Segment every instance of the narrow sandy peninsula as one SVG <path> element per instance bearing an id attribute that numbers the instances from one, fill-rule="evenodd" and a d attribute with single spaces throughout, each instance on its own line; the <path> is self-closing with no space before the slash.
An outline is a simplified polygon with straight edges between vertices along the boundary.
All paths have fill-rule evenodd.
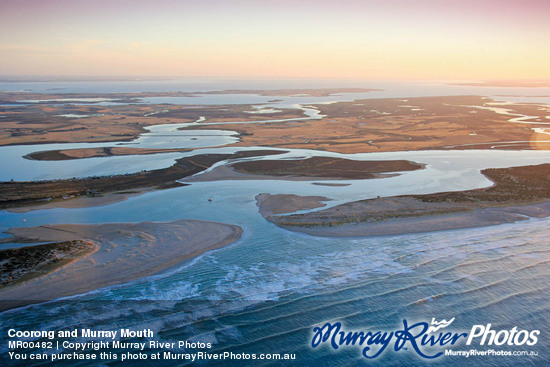
<path id="1" fill-rule="evenodd" d="M 495 183 L 492 187 L 455 192 L 446 192 L 423 195 L 408 195 L 370 199 L 352 202 L 317 211 L 299 214 L 287 214 L 300 210 L 322 207 L 326 198 L 312 197 L 292 197 L 292 206 L 288 206 L 288 195 L 276 195 L 262 194 L 256 198 L 261 214 L 268 220 L 285 229 L 317 236 L 338 237 L 358 237 L 382 235 L 392 235 L 477 227 L 514 222 L 534 217 L 540 218 L 550 216 L 550 164 L 483 170 L 483 174 Z"/>
<path id="2" fill-rule="evenodd" d="M 171 167 L 155 170 L 138 172 L 131 174 L 114 175 L 110 176 L 77 178 L 62 180 L 34 181 L 20 181 L 0 182 L 0 209 L 35 206 L 41 209 L 55 207 L 75 207 L 104 205 L 123 200 L 130 196 L 139 194 L 154 189 L 166 189 L 186 185 L 175 181 L 203 171 L 218 162 L 229 159 L 280 154 L 285 151 L 263 150 L 255 150 L 253 151 L 241 151 L 231 154 L 204 154 L 178 159 Z"/>
<path id="3" fill-rule="evenodd" d="M 0 288 L 0 311 L 12 308 L 78 294 L 152 275 L 181 264 L 184 261 L 208 251 L 222 247 L 239 239 L 243 229 L 234 225 L 198 220 L 180 220 L 168 223 L 157 223 L 153 222 L 88 225 L 65 224 L 61 225 L 47 225 L 25 228 L 12 228 L 6 232 L 13 236 L 1 242 L 52 242 L 56 244 L 42 254 L 43 261 L 36 261 L 36 248 L 26 251 L 3 250 L 11 252 L 5 255 L 0 251 L 4 265 L 10 263 L 17 265 L 6 269 L 2 268 L 3 273 L 10 271 L 10 275 L 6 275 L 6 279 L 17 277 L 19 273 L 27 277 L 14 282 L 6 281 Z M 68 261 L 53 261 L 54 259 L 69 257 Z"/>

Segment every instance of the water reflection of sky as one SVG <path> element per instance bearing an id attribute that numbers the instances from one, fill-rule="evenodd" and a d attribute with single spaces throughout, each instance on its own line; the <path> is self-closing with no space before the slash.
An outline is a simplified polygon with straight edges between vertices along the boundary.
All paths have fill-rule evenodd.
<path id="1" fill-rule="evenodd" d="M 316 186 L 307 181 L 261 180 L 198 182 L 188 186 L 153 192 L 103 207 L 40 210 L 26 213 L 1 212 L 2 228 L 60 223 L 82 223 L 168 221 L 187 218 L 211 220 L 239 225 L 244 229 L 243 238 L 236 243 L 206 254 L 163 274 L 92 292 L 82 297 L 32 306 L 2 313 L 2 331 L 9 327 L 25 330 L 55 330 L 61 328 L 91 328 L 97 330 L 113 330 L 113 325 L 153 329 L 157 338 L 162 341 L 197 339 L 214 343 L 212 351 L 259 352 L 285 351 L 313 364 L 343 366 L 361 359 L 359 350 L 312 350 L 309 346 L 312 328 L 329 320 L 338 320 L 356 330 L 396 330 L 403 318 L 413 321 L 456 317 L 453 330 L 469 330 L 473 324 L 492 324 L 493 329 L 548 329 L 548 257 L 548 218 L 490 227 L 407 235 L 364 238 L 320 238 L 285 231 L 264 220 L 257 211 L 254 196 L 261 192 L 327 196 L 335 199 L 331 204 L 377 196 L 465 189 L 486 186 L 491 183 L 478 172 L 484 168 L 546 163 L 550 157 L 548 151 L 500 151 L 496 150 L 392 152 L 348 155 L 297 149 L 276 158 L 294 158 L 318 155 L 369 160 L 406 159 L 427 164 L 426 168 L 386 179 L 337 181 L 351 184 L 345 187 Z M 2 173 L 9 172 L 27 177 L 59 177 L 66 175 L 113 173 L 167 166 L 180 156 L 207 153 L 226 153 L 253 148 L 228 147 L 201 149 L 188 153 L 171 153 L 143 156 L 97 158 L 55 162 L 20 160 L 15 159 L 32 151 L 107 146 L 99 143 L 0 147 Z M 452 360 L 448 357 L 432 364 L 437 365 L 490 365 L 515 366 L 521 357 L 492 359 L 484 357 Z M 380 362 L 385 365 L 423 366 L 426 362 L 405 351 L 396 354 L 389 350 Z M 522 358 L 520 364 L 542 365 L 549 360 L 543 351 L 548 349 L 548 341 L 542 337 L 535 349 L 542 354 L 536 359 Z M 143 147 L 152 142 L 143 134 L 138 140 Z M 181 132 L 159 126 L 158 133 Z M 7 344 L 0 347 L 0 359 L 6 356 Z M 225 132 L 215 139 L 227 139 Z"/>

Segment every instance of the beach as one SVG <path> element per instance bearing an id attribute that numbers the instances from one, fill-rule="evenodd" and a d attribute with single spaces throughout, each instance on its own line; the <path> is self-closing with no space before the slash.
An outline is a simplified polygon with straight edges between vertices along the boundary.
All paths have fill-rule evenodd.
<path id="1" fill-rule="evenodd" d="M 124 283 L 156 274 L 179 265 L 186 260 L 193 258 L 205 252 L 220 248 L 238 240 L 242 233 L 242 229 L 233 225 L 197 220 L 180 220 L 167 223 L 144 222 L 140 223 L 117 223 L 97 225 L 72 225 L 68 224 L 10 229 L 7 233 L 14 236 L 2 242 L 35 242 L 88 241 L 94 243 L 98 248 L 68 264 L 49 273 L 39 274 L 34 278 L 20 284 L 0 288 L 0 306 L 2 310 L 74 295 L 105 287 Z"/>
<path id="2" fill-rule="evenodd" d="M 209 93 L 74 94 L 38 93 L 14 96 L 0 115 L 6 122 L 0 149 L 6 158 L 0 192 L 3 226 L 2 282 L 0 304 L 7 327 L 31 330 L 83 329 L 110 330 L 112 326 L 150 328 L 159 340 L 196 340 L 213 342 L 213 351 L 288 350 L 318 363 L 323 356 L 304 344 L 314 326 L 333 317 L 359 327 L 380 320 L 380 330 L 392 330 L 402 315 L 418 320 L 466 304 L 465 314 L 456 315 L 457 328 L 494 319 L 501 304 L 517 310 L 511 322 L 518 324 L 538 306 L 544 312 L 547 303 L 538 302 L 545 289 L 547 228 L 550 194 L 545 181 L 550 174 L 545 146 L 547 108 L 536 104 L 512 103 L 469 94 L 411 97 L 381 90 L 328 89 L 253 89 L 220 88 Z M 17 106 L 17 99 L 43 100 Z M 52 140 L 64 143 L 32 145 Z M 525 310 L 515 301 L 528 302 Z M 532 323 L 544 323 L 538 315 Z M 3 346 L 1 358 L 10 351 Z"/>
<path id="3" fill-rule="evenodd" d="M 166 189 L 186 185 L 176 181 L 206 170 L 215 163 L 228 159 L 268 155 L 281 153 L 280 151 L 266 150 L 253 151 L 237 152 L 233 154 L 212 154 L 198 155 L 179 159 L 170 167 L 163 169 L 144 171 L 131 174 L 94 177 L 76 178 L 65 180 L 21 181 L 0 182 L 0 209 L 45 205 L 45 207 L 59 206 L 64 207 L 76 207 L 84 205 L 96 206 L 115 202 L 126 199 L 130 195 L 135 195 L 155 189 Z M 82 199 L 75 203 L 70 202 L 75 199 Z"/>
<path id="4" fill-rule="evenodd" d="M 472 367 L 550 367 L 550 0 L 470 1 L 248 1 L 0 0 L 0 336 L 0 367 L 303 367 Z"/>
<path id="5" fill-rule="evenodd" d="M 487 226 L 519 221 L 534 217 L 539 218 L 550 216 L 550 186 L 547 182 L 547 178 L 550 173 L 550 164 L 497 169 L 486 169 L 481 172 L 495 183 L 490 187 L 471 190 L 420 195 L 408 195 L 370 199 L 346 203 L 322 210 L 292 215 L 293 211 L 319 207 L 310 205 L 321 200 L 315 197 L 293 197 L 293 206 L 286 206 L 286 195 L 271 195 L 268 202 L 262 196 L 256 197 L 260 213 L 269 221 L 288 230 L 301 232 L 316 236 L 357 237 L 407 234 Z M 269 203 L 268 209 L 264 209 L 265 203 Z M 288 213 L 282 216 L 272 214 Z"/>
<path id="6" fill-rule="evenodd" d="M 545 203 L 529 205 L 498 208 L 476 209 L 447 213 L 427 214 L 410 217 L 399 217 L 372 222 L 355 222 L 339 224 L 321 224 L 314 222 L 297 224 L 291 221 L 270 217 L 269 220 L 288 230 L 299 232 L 314 236 L 331 237 L 354 237 L 387 236 L 420 233 L 425 233 L 490 226 L 521 221 L 531 218 L 541 218 L 550 216 L 550 201 Z"/>

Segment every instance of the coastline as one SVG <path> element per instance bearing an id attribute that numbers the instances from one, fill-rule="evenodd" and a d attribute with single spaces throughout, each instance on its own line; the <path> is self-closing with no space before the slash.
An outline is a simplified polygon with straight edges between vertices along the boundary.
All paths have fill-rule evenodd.
<path id="1" fill-rule="evenodd" d="M 541 218 L 550 216 L 550 201 L 542 203 L 522 206 L 498 207 L 482 209 L 476 209 L 470 212 L 443 214 L 409 218 L 395 218 L 373 223 L 364 222 L 344 224 L 336 226 L 323 226 L 313 227 L 277 225 L 285 229 L 314 236 L 329 237 L 362 237 L 396 235 L 420 233 L 427 233 L 440 231 L 484 227 L 528 220 L 528 217 Z"/>
<path id="2" fill-rule="evenodd" d="M 187 185 L 176 181 L 203 171 L 207 169 L 216 163 L 228 159 L 281 154 L 281 151 L 267 150 L 256 150 L 252 151 L 240 151 L 233 154 L 202 154 L 178 159 L 172 166 L 161 169 L 118 175 L 42 181 L 26 181 L 0 182 L 0 209 L 11 209 L 16 207 L 37 206 L 47 204 L 51 207 L 56 202 L 60 202 L 64 208 L 66 203 L 77 198 L 88 198 L 75 205 L 83 204 L 90 206 L 104 205 L 118 200 L 113 196 L 97 201 L 93 200 L 101 195 L 116 194 L 137 194 L 144 191 L 156 189 L 166 189 Z M 118 201 L 126 199 L 119 195 Z"/>
<path id="3" fill-rule="evenodd" d="M 331 199 L 319 196 L 307 196 L 307 197 L 291 194 L 285 194 L 273 195 L 264 193 L 257 195 L 255 198 L 261 215 L 265 217 L 269 217 L 274 215 L 294 212 L 300 210 L 313 209 L 326 206 L 325 201 L 330 201 Z"/>
<path id="4" fill-rule="evenodd" d="M 189 177 L 178 182 L 204 182 L 224 180 L 286 180 L 295 181 L 369 179 L 387 178 L 397 176 L 401 172 L 419 170 L 425 168 L 425 165 L 405 160 L 360 161 L 342 158 L 315 156 L 307 159 L 282 160 L 264 160 L 240 162 L 222 166 L 218 166 L 206 172 Z"/>
<path id="5" fill-rule="evenodd" d="M 178 265 L 185 261 L 209 251 L 223 247 L 240 239 L 243 231 L 240 227 L 222 223 L 198 220 L 181 220 L 168 223 L 156 223 L 152 222 L 91 225 L 73 225 L 69 224 L 10 229 L 6 233 L 11 234 L 13 238 L 3 239 L 2 242 L 56 242 L 82 240 L 91 242 L 98 246 L 97 250 L 49 273 L 39 276 L 17 285 L 0 288 L 0 311 L 35 303 L 71 296 L 106 287 L 123 283 L 153 275 Z"/>
<path id="6" fill-rule="evenodd" d="M 278 208 L 284 208 L 286 195 L 272 195 L 270 199 L 271 213 L 263 210 L 264 201 L 256 200 L 260 213 L 269 221 L 287 230 L 319 236 L 334 237 L 358 237 L 415 233 L 488 226 L 519 221 L 532 217 L 550 217 L 550 186 L 547 182 L 547 178 L 550 173 L 550 163 L 533 166 L 523 166 L 499 169 L 486 169 L 481 172 L 495 184 L 486 188 L 454 192 L 445 192 L 422 195 L 407 195 L 370 199 L 350 202 L 322 210 L 300 214 L 273 215 Z M 307 204 L 312 198 L 294 199 L 294 211 L 310 208 Z"/>
<path id="7" fill-rule="evenodd" d="M 198 182 L 206 182 L 230 180 L 274 180 L 297 181 L 347 180 L 352 179 L 377 179 L 393 177 L 399 175 L 399 173 L 365 173 L 365 177 L 359 178 L 341 177 L 349 173 L 344 169 L 333 176 L 311 176 L 300 173 L 290 173 L 283 175 L 245 173 L 237 170 L 232 165 L 226 166 L 216 166 L 209 171 L 178 180 L 182 184 Z M 322 186 L 346 186 L 350 184 L 322 183 L 313 183 Z"/>
<path id="8" fill-rule="evenodd" d="M 82 196 L 71 198 L 64 200 L 52 200 L 48 202 L 40 204 L 40 203 L 24 206 L 14 206 L 3 210 L 10 213 L 27 213 L 36 210 L 40 210 L 58 208 L 87 208 L 110 205 L 124 201 L 132 197 L 141 195 L 145 193 L 151 192 L 155 189 L 147 188 L 140 188 L 138 189 L 133 189 L 130 191 L 107 193 L 100 196 Z"/>

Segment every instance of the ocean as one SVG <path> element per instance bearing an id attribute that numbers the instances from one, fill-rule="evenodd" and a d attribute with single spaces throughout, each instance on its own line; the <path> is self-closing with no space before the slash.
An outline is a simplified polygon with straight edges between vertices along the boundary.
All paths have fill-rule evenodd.
<path id="1" fill-rule="evenodd" d="M 117 330 L 123 328 L 154 331 L 153 337 L 123 339 L 132 342 L 145 342 L 144 359 L 88 361 L 67 360 L 59 362 L 31 360 L 31 354 L 52 351 L 41 347 L 23 352 L 27 366 L 67 365 L 74 366 L 159 365 L 151 356 L 160 350 L 148 347 L 150 341 L 210 343 L 211 348 L 165 348 L 175 354 L 204 352 L 202 360 L 163 360 L 161 365 L 222 365 L 349 366 L 353 365 L 398 366 L 452 365 L 459 366 L 543 366 L 549 364 L 550 282 L 549 219 L 533 219 L 488 227 L 417 234 L 360 238 L 322 238 L 286 231 L 266 221 L 258 212 L 254 197 L 261 192 L 327 196 L 335 199 L 330 205 L 369 197 L 466 189 L 491 185 L 478 171 L 485 168 L 549 162 L 550 156 L 545 151 L 432 151 L 342 155 L 290 149 L 287 158 L 321 154 L 357 159 L 408 159 L 427 164 L 426 169 L 379 180 L 343 181 L 351 186 L 341 187 L 312 185 L 309 181 L 283 181 L 279 180 L 198 182 L 188 186 L 148 193 L 102 207 L 67 209 L 59 208 L 20 213 L 0 211 L 0 231 L 11 227 L 63 223 L 103 223 L 203 219 L 239 225 L 245 230 L 242 239 L 230 245 L 204 254 L 177 267 L 154 276 L 68 298 L 2 312 L 0 316 L 0 363 L 7 366 L 22 363 L 9 357 L 8 330 Z M 433 83 L 387 83 L 297 81 L 289 82 L 220 81 L 188 82 L 62 83 L 0 83 L 0 90 L 24 90 L 54 92 L 201 91 L 222 89 L 344 87 L 386 88 L 381 92 L 370 92 L 360 98 L 411 97 L 426 95 L 550 95 L 549 88 L 497 88 L 456 86 Z M 478 337 L 471 346 L 465 345 L 465 338 L 450 349 L 457 350 L 493 350 L 538 352 L 537 356 L 444 356 L 428 360 L 419 354 L 434 355 L 446 348 L 426 345 L 415 350 L 410 343 L 400 349 L 395 336 L 378 358 L 370 358 L 381 344 L 366 345 L 343 345 L 336 349 L 327 342 L 313 348 L 314 328 L 339 322 L 346 331 L 396 332 L 416 323 L 429 323 L 433 320 L 455 320 L 442 332 L 469 333 L 476 324 L 496 330 L 541 330 L 537 345 L 481 345 Z M 25 166 L 12 163 L 28 152 L 72 146 L 76 144 L 0 147 L 0 154 L 14 158 L 0 162 L 2 178 L 35 179 L 121 173 L 165 167 L 186 153 L 169 153 L 143 157 L 113 157 L 51 162 L 20 160 Z M 329 97 L 285 97 L 282 102 L 265 103 L 274 107 L 359 98 L 354 94 Z M 213 143 L 208 139 L 193 154 L 242 150 L 230 147 L 205 148 Z M 287 354 L 295 360 L 251 359 L 267 353 Z M 220 145 L 231 143 L 231 135 L 220 129 L 214 140 Z M 236 359 L 209 360 L 207 355 L 233 353 Z M 228 103 L 222 94 L 212 104 Z M 88 342 L 84 336 L 71 341 Z M 27 341 L 48 341 L 37 337 Z M 176 143 L 185 147 L 185 138 Z M 258 101 L 254 95 L 248 103 Z"/>

